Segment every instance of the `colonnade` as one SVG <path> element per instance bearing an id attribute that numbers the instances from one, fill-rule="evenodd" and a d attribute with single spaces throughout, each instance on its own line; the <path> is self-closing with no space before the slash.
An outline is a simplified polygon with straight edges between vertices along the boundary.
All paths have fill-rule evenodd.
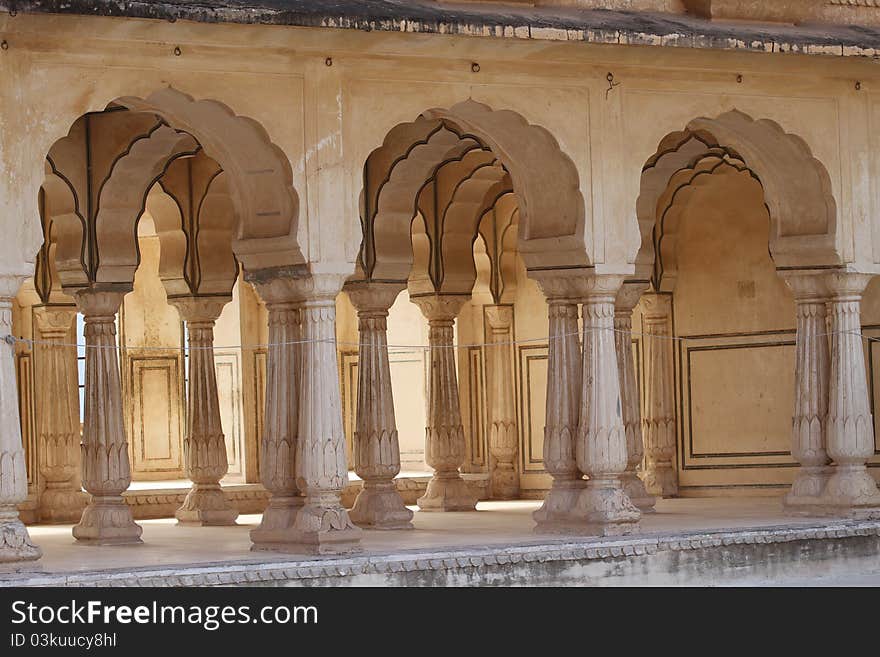
<path id="1" fill-rule="evenodd" d="M 348 478 L 335 345 L 335 300 L 345 281 L 343 274 L 307 274 L 284 271 L 245 274 L 266 303 L 269 319 L 266 408 L 260 460 L 262 482 L 271 496 L 260 525 L 250 533 L 254 549 L 283 549 L 323 553 L 358 550 L 363 529 L 410 529 L 413 515 L 394 486 L 400 460 L 391 384 L 387 337 L 387 315 L 403 284 L 349 281 L 344 287 L 357 311 L 360 337 L 357 412 L 352 465 L 365 484 L 349 512 L 340 499 Z M 534 516 L 537 532 L 609 535 L 638 531 L 641 514 L 653 511 L 656 497 L 674 491 L 674 424 L 667 296 L 646 293 L 647 283 L 624 280 L 624 276 L 570 271 L 532 272 L 547 299 L 549 326 L 544 464 L 553 484 Z M 796 299 L 797 325 L 792 454 L 801 466 L 783 505 L 793 513 L 875 518 L 880 510 L 880 492 L 865 466 L 875 449 L 859 317 L 861 295 L 871 277 L 867 274 L 819 271 L 782 272 Z M 126 287 L 117 285 L 82 289 L 74 299 L 85 320 L 85 403 L 81 455 L 75 450 L 77 417 L 66 403 L 76 370 L 64 358 L 62 345 L 75 315 L 72 308 L 40 308 L 36 311 L 48 397 L 59 401 L 40 415 L 39 432 L 44 445 L 41 466 L 54 521 L 80 519 L 72 532 L 77 541 L 102 544 L 139 543 L 141 531 L 122 495 L 130 483 L 128 447 L 123 426 L 115 321 Z M 212 347 L 213 325 L 227 299 L 171 299 L 187 325 L 191 351 L 185 460 L 193 486 L 177 516 L 181 522 L 233 525 L 237 514 L 218 485 L 226 470 L 225 444 L 220 426 Z M 455 367 L 454 321 L 467 296 L 435 294 L 412 298 L 429 321 L 429 396 L 425 460 L 436 470 L 418 507 L 424 511 L 474 510 L 477 497 L 461 475 L 465 446 Z M 28 494 L 20 435 L 12 343 L 0 345 L 0 405 L 4 426 L 0 440 L 0 560 L 13 561 L 40 557 L 18 517 L 16 507 Z M 500 472 L 492 487 L 509 493 L 517 448 L 502 416 L 490 436 L 490 450 Z M 647 370 L 644 419 L 631 348 L 632 312 L 642 299 Z M 11 303 L 22 277 L 0 277 L 0 329 L 11 334 Z M 511 400 L 500 385 L 491 392 L 506 424 L 516 423 Z M 495 349 L 510 332 L 501 310 L 489 319 Z M 489 355 L 500 381 L 510 374 L 501 357 Z M 78 457 L 88 504 L 77 486 Z"/>

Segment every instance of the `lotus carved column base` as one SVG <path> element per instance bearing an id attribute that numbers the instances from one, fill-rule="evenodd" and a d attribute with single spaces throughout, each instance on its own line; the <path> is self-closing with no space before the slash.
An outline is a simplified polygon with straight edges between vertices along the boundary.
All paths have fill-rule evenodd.
<path id="1" fill-rule="evenodd" d="M 571 533 L 577 524 L 576 508 L 582 491 L 587 483 L 581 478 L 563 479 L 556 478 L 550 488 L 541 507 L 533 513 L 533 518 L 536 522 L 535 533 Z"/>
<path id="2" fill-rule="evenodd" d="M 0 510 L 0 563 L 6 563 L 37 560 L 42 557 L 42 550 L 32 543 L 26 528 L 19 518 L 17 508 L 13 506 L 2 506 Z"/>
<path id="3" fill-rule="evenodd" d="M 134 522 L 130 507 L 122 496 L 101 496 L 93 495 L 89 504 L 83 512 L 81 520 L 73 529 L 73 535 L 79 542 L 98 545 L 141 544 L 142 528 Z"/>
<path id="4" fill-rule="evenodd" d="M 88 496 L 85 492 L 71 488 L 61 488 L 57 489 L 47 488 L 40 497 L 40 522 L 50 524 L 60 524 L 75 523 L 79 521 L 88 502 Z"/>
<path id="5" fill-rule="evenodd" d="M 880 519 L 880 492 L 877 485 L 864 464 L 845 464 L 834 466 L 823 493 L 820 502 L 824 515 L 863 520 L 874 519 Z"/>
<path id="6" fill-rule="evenodd" d="M 194 483 L 187 495 L 182 505 L 175 514 L 179 524 L 188 524 L 204 526 L 222 526 L 235 525 L 239 514 L 226 497 L 219 484 L 206 484 Z"/>
<path id="7" fill-rule="evenodd" d="M 477 497 L 457 470 L 449 472 L 436 471 L 428 484 L 425 495 L 416 501 L 421 511 L 431 512 L 476 511 Z"/>
<path id="8" fill-rule="evenodd" d="M 313 492 L 309 498 L 309 502 L 299 509 L 292 527 L 278 532 L 279 541 L 254 543 L 251 550 L 269 550 L 310 554 L 348 554 L 362 551 L 361 542 L 363 530 L 353 524 L 346 509 L 340 505 L 338 491 L 329 491 L 324 494 Z"/>
<path id="9" fill-rule="evenodd" d="M 412 520 L 413 512 L 405 506 L 394 481 L 381 481 L 377 482 L 365 481 L 363 489 L 359 493 L 349 514 L 352 522 L 361 527 L 380 530 L 413 529 Z"/>
<path id="10" fill-rule="evenodd" d="M 654 496 L 663 498 L 676 497 L 678 494 L 678 484 L 676 474 L 671 463 L 660 463 L 649 464 L 647 469 L 640 474 L 647 491 Z"/>
<path id="11" fill-rule="evenodd" d="M 586 485 L 581 492 L 576 509 L 578 520 L 575 530 L 578 534 L 596 536 L 613 536 L 630 534 L 639 531 L 641 514 L 624 492 L 618 477 L 594 477 L 586 482 Z"/>
<path id="12" fill-rule="evenodd" d="M 644 483 L 635 471 L 629 470 L 622 474 L 620 478 L 623 490 L 630 499 L 633 504 L 643 513 L 649 513 L 655 511 L 656 498 L 649 493 Z"/>
<path id="13" fill-rule="evenodd" d="M 790 515 L 822 515 L 822 496 L 833 469 L 829 466 L 802 466 L 798 471 L 791 488 L 783 499 L 783 506 L 786 513 Z"/>
<path id="14" fill-rule="evenodd" d="M 273 495 L 263 513 L 260 525 L 250 532 L 250 539 L 253 544 L 251 550 L 277 549 L 278 545 L 292 542 L 291 533 L 297 516 L 303 505 L 303 497 L 293 494 L 291 495 Z"/>

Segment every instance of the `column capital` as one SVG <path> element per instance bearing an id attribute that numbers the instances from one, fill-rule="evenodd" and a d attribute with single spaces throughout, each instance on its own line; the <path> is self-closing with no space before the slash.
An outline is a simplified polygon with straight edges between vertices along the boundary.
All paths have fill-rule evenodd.
<path id="1" fill-rule="evenodd" d="M 828 272 L 824 270 L 788 270 L 777 272 L 792 292 L 797 303 L 824 302 L 831 295 L 827 282 Z"/>
<path id="2" fill-rule="evenodd" d="M 615 312 L 620 314 L 631 315 L 642 296 L 649 286 L 648 281 L 625 281 L 621 286 L 617 293 L 615 301 Z"/>
<path id="3" fill-rule="evenodd" d="M 37 327 L 42 336 L 46 338 L 57 337 L 64 337 L 70 329 L 73 321 L 77 313 L 77 308 L 74 306 L 41 305 L 32 307 Z"/>
<path id="4" fill-rule="evenodd" d="M 426 318 L 430 321 L 454 321 L 461 309 L 470 299 L 470 295 L 454 295 L 432 294 L 423 296 L 411 297 L 411 301 L 419 307 Z"/>
<path id="5" fill-rule="evenodd" d="M 368 313 L 387 313 L 401 292 L 406 288 L 406 284 L 396 283 L 357 281 L 350 281 L 345 284 L 343 289 L 348 295 L 359 314 Z"/>
<path id="6" fill-rule="evenodd" d="M 640 300 L 643 316 L 646 321 L 661 322 L 666 322 L 671 313 L 672 305 L 672 295 L 664 293 L 649 293 L 642 296 Z"/>
<path id="7" fill-rule="evenodd" d="M 585 294 L 585 279 L 591 274 L 582 269 L 530 271 L 529 276 L 535 280 L 545 296 L 549 301 L 580 300 Z"/>
<path id="8" fill-rule="evenodd" d="M 825 284 L 832 298 L 837 299 L 843 299 L 850 297 L 856 299 L 860 298 L 862 294 L 874 275 L 857 272 L 836 271 L 825 275 Z"/>
<path id="9" fill-rule="evenodd" d="M 25 273 L 10 273 L 0 274 L 0 300 L 9 301 L 16 296 L 20 288 L 25 281 L 33 275 L 33 271 Z"/>
<path id="10" fill-rule="evenodd" d="M 104 286 L 93 286 L 76 290 L 74 295 L 78 309 L 86 316 L 113 316 L 117 313 L 125 295 L 132 291 L 132 285 L 113 284 Z"/>
<path id="11" fill-rule="evenodd" d="M 513 322 L 513 305 L 491 305 L 484 307 L 485 311 L 485 316 L 488 326 L 495 332 L 505 333 L 509 331 Z"/>
<path id="12" fill-rule="evenodd" d="M 231 295 L 227 296 L 189 296 L 168 298 L 168 303 L 177 309 L 182 320 L 188 323 L 209 323 L 216 322 L 226 304 L 232 300 Z"/>

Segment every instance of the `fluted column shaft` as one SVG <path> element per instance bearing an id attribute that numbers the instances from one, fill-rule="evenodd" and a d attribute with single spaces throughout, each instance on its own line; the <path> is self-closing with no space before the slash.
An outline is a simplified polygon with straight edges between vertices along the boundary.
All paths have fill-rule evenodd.
<path id="1" fill-rule="evenodd" d="M 170 300 L 178 309 L 187 326 L 189 362 L 189 376 L 187 396 L 187 430 L 183 445 L 186 476 L 194 483 L 182 505 L 175 514 L 179 523 L 218 526 L 235 524 L 238 513 L 221 489 L 220 480 L 229 471 L 225 437 L 222 428 L 214 358 L 214 325 L 224 306 L 231 299 L 224 297 L 189 297 Z"/>
<path id="2" fill-rule="evenodd" d="M 40 521 L 54 523 L 78 521 L 88 499 L 81 489 L 78 477 L 80 469 L 80 441 L 78 395 L 74 394 L 78 386 L 75 365 L 75 347 L 65 343 L 77 313 L 74 307 L 40 306 L 33 309 L 40 341 L 36 348 L 38 372 L 36 380 L 38 399 L 38 417 L 37 424 L 40 448 L 39 467 L 46 486 L 40 497 Z"/>
<path id="3" fill-rule="evenodd" d="M 646 396 L 644 408 L 643 433 L 646 461 L 646 468 L 642 478 L 651 494 L 663 497 L 675 496 L 678 492 L 678 484 L 674 466 L 676 433 L 674 403 L 674 383 L 670 321 L 671 315 L 671 299 L 670 295 L 649 294 L 642 296 L 642 314 L 644 330 L 643 343 L 646 366 Z"/>
<path id="4" fill-rule="evenodd" d="M 121 495 L 131 483 L 128 445 L 124 429 L 124 424 L 115 319 L 124 295 L 129 290 L 113 288 L 104 290 L 91 288 L 76 292 L 76 303 L 85 320 L 85 393 L 84 422 L 82 442 L 83 487 L 92 495 L 79 523 L 73 529 L 73 536 L 80 541 L 99 544 L 140 542 L 142 528 L 134 522 L 130 508 Z"/>
<path id="5" fill-rule="evenodd" d="M 549 297 L 548 302 L 549 328 L 546 406 L 543 451 L 544 468 L 553 478 L 552 486 L 541 507 L 533 515 L 540 531 L 564 530 L 569 523 L 574 522 L 573 514 L 584 483 L 575 458 L 575 443 L 579 419 L 583 364 L 578 335 L 578 308 L 576 303 L 564 297 Z"/>
<path id="6" fill-rule="evenodd" d="M 627 444 L 623 418 L 614 330 L 615 296 L 622 282 L 622 276 L 598 275 L 587 279 L 588 291 L 582 306 L 583 340 L 583 379 L 578 434 L 576 442 L 576 458 L 580 471 L 588 477 L 587 485 L 581 492 L 577 510 L 583 533 L 603 535 L 624 534 L 637 530 L 640 513 L 624 492 L 620 478 L 627 466 Z"/>
<path id="7" fill-rule="evenodd" d="M 461 417 L 458 385 L 456 373 L 453 321 L 468 297 L 447 295 L 432 295 L 411 299 L 418 305 L 429 322 L 429 355 L 428 414 L 426 432 L 426 461 L 435 471 L 423 497 L 417 501 L 422 511 L 470 511 L 475 510 L 477 500 L 460 474 L 460 468 L 466 459 L 466 444 Z"/>
<path id="8" fill-rule="evenodd" d="M 624 283 L 616 298 L 614 321 L 617 362 L 620 382 L 620 390 L 627 449 L 627 467 L 621 478 L 624 490 L 633 503 L 643 512 L 653 511 L 656 500 L 646 489 L 637 472 L 644 456 L 639 388 L 639 383 L 636 375 L 632 347 L 632 313 L 646 285 L 637 283 Z"/>
<path id="9" fill-rule="evenodd" d="M 255 282 L 256 290 L 266 304 L 268 315 L 268 340 L 265 414 L 260 449 L 260 476 L 262 484 L 270 492 L 270 499 L 259 526 L 251 531 L 252 549 L 273 549 L 295 541 L 296 537 L 292 535 L 294 523 L 302 502 L 296 480 L 296 451 L 299 416 L 300 362 L 301 346 L 299 296 L 290 279 L 276 278 L 266 282 Z"/>
<path id="10" fill-rule="evenodd" d="M 830 474 L 829 461 L 826 446 L 826 421 L 828 410 L 828 383 L 830 358 L 826 307 L 829 295 L 823 276 L 814 274 L 786 274 L 786 282 L 794 293 L 796 305 L 796 352 L 794 408 L 792 423 L 791 454 L 801 464 L 791 488 L 784 498 L 785 510 L 795 513 L 810 513 L 818 504 Z"/>
<path id="11" fill-rule="evenodd" d="M 353 524 L 346 509 L 341 505 L 341 492 L 348 482 L 345 436 L 343 431 L 335 330 L 335 297 L 342 288 L 342 276 L 324 274 L 297 281 L 301 294 L 301 341 L 299 416 L 296 457 L 297 484 L 306 496 L 294 524 L 295 541 L 312 551 L 323 553 L 351 552 L 359 549 L 362 530 Z"/>
<path id="12" fill-rule="evenodd" d="M 834 273 L 827 276 L 826 280 L 830 295 L 828 306 L 830 342 L 830 367 L 828 413 L 826 425 L 828 454 L 834 462 L 832 473 L 826 485 L 822 500 L 833 512 L 856 517 L 880 517 L 880 492 L 865 465 L 874 452 L 874 430 L 869 398 L 860 320 L 860 302 L 862 294 L 871 277 L 865 274 L 847 273 Z"/>
<path id="13" fill-rule="evenodd" d="M 0 563 L 35 560 L 41 558 L 42 552 L 31 540 L 26 528 L 20 519 L 17 506 L 27 498 L 27 474 L 21 434 L 14 355 L 14 343 L 12 339 L 12 301 L 25 276 L 0 276 L 0 341 L 0 386 Z"/>
<path id="14" fill-rule="evenodd" d="M 378 284 L 350 284 L 345 288 L 358 313 L 359 341 L 357 411 L 353 455 L 355 473 L 365 482 L 350 513 L 351 520 L 359 526 L 376 529 L 412 529 L 412 511 L 406 508 L 393 480 L 400 473 L 400 451 L 394 409 L 387 339 L 387 318 L 389 309 L 403 287 Z"/>
<path id="15" fill-rule="evenodd" d="M 486 350 L 488 364 L 489 394 L 489 417 L 490 489 L 492 499 L 514 499 L 519 497 L 520 486 L 516 463 L 518 443 L 513 382 L 511 367 L 513 329 L 513 306 L 490 306 L 485 309 L 485 316 L 488 327 L 488 343 Z"/>

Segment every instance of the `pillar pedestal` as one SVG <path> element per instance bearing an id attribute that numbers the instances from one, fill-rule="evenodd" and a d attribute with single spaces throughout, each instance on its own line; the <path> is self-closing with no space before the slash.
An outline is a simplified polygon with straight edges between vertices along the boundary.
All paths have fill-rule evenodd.
<path id="1" fill-rule="evenodd" d="M 468 297 L 449 295 L 428 295 L 412 298 L 429 322 L 429 382 L 428 425 L 426 429 L 426 461 L 435 471 L 427 487 L 425 495 L 418 500 L 419 510 L 436 512 L 455 511 L 474 511 L 477 503 L 476 497 L 460 474 L 460 468 L 466 459 L 466 444 L 461 417 L 459 394 L 456 373 L 454 335 L 453 329 L 455 318 Z"/>
<path id="2" fill-rule="evenodd" d="M 400 459 L 398 435 L 396 427 L 387 340 L 387 318 L 389 309 L 402 289 L 402 285 L 376 283 L 350 283 L 344 288 L 358 312 L 359 332 L 358 388 L 356 425 L 353 454 L 355 471 L 364 483 L 350 512 L 351 519 L 357 526 L 373 529 L 412 529 L 413 512 L 406 507 L 393 481 L 400 471 Z"/>
<path id="3" fill-rule="evenodd" d="M 73 529 L 73 535 L 79 542 L 97 544 L 126 544 L 141 543 L 142 528 L 134 522 L 130 508 L 121 495 L 131 483 L 128 447 L 124 427 L 116 334 L 115 318 L 124 296 L 130 289 L 115 286 L 102 289 L 97 287 L 80 290 L 76 294 L 76 303 L 85 320 L 86 359 L 84 424 L 82 441 L 83 487 L 92 495 L 80 521 Z"/>

